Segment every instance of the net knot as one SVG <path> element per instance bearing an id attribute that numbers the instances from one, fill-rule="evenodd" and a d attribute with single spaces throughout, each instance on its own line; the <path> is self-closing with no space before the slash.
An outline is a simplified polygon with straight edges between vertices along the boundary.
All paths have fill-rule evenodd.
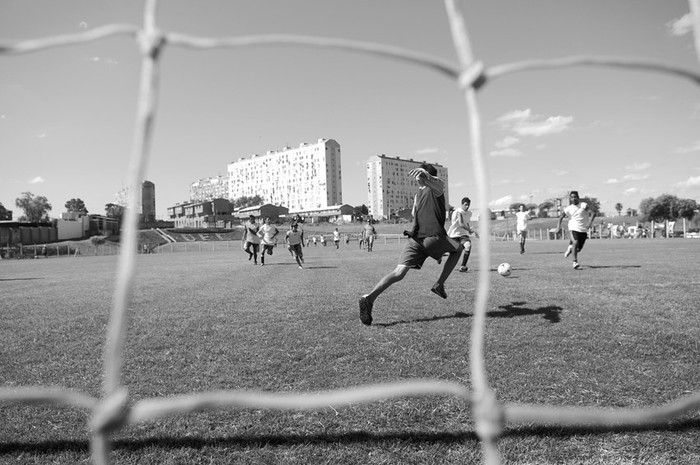
<path id="1" fill-rule="evenodd" d="M 129 412 L 129 408 L 127 404 L 128 398 L 128 390 L 125 388 L 121 388 L 99 402 L 94 409 L 90 425 L 91 430 L 95 433 L 106 433 L 117 430 L 124 426 L 127 422 L 127 417 Z"/>
<path id="2" fill-rule="evenodd" d="M 487 80 L 484 63 L 480 61 L 474 61 L 466 68 L 461 71 L 459 78 L 459 87 L 465 90 L 472 87 L 477 91 Z"/>
<path id="3" fill-rule="evenodd" d="M 495 394 L 492 390 L 487 390 L 479 396 L 475 396 L 473 403 L 473 410 L 475 421 L 476 432 L 479 438 L 483 441 L 489 441 L 498 438 L 501 434 L 504 422 L 504 412 L 502 407 L 498 402 Z"/>

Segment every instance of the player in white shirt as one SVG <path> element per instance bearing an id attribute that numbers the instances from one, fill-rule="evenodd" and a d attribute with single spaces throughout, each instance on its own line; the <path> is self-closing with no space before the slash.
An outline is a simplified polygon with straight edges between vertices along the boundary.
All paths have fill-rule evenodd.
<path id="1" fill-rule="evenodd" d="M 260 228 L 257 234 L 261 239 L 262 249 L 260 257 L 261 259 L 261 265 L 264 266 L 265 262 L 265 253 L 272 255 L 274 247 L 276 246 L 276 237 L 280 231 L 271 223 L 270 217 L 266 217 L 263 224 Z"/>
<path id="2" fill-rule="evenodd" d="M 447 231 L 448 236 L 459 241 L 464 247 L 464 251 L 461 265 L 459 271 L 464 272 L 468 271 L 467 263 L 469 259 L 471 248 L 471 240 L 469 235 L 474 233 L 470 225 L 472 214 L 469 210 L 471 201 L 468 197 L 464 197 L 461 202 L 461 206 L 454 210 L 451 217 L 451 224 Z"/>
<path id="3" fill-rule="evenodd" d="M 528 222 L 530 218 L 530 212 L 525 210 L 525 205 L 521 204 L 519 207 L 519 211 L 515 213 L 516 219 L 516 232 L 519 239 L 520 249 L 520 253 L 523 254 L 525 253 L 525 244 L 527 237 L 527 232 Z"/>
<path id="4" fill-rule="evenodd" d="M 286 234 L 285 241 L 289 249 L 293 254 L 296 261 L 300 269 L 302 269 L 302 263 L 304 263 L 302 247 L 304 247 L 304 232 L 298 228 L 298 223 L 291 223 L 291 229 Z"/>
<path id="5" fill-rule="evenodd" d="M 573 269 L 579 269 L 578 254 L 582 249 L 587 239 L 587 232 L 590 228 L 596 215 L 590 212 L 589 205 L 585 202 L 581 202 L 577 191 L 571 191 L 569 197 L 570 201 L 570 205 L 566 207 L 559 218 L 556 233 L 558 234 L 561 230 L 561 224 L 564 217 L 569 216 L 568 228 L 570 233 L 570 242 L 564 256 L 567 257 L 573 252 Z"/>

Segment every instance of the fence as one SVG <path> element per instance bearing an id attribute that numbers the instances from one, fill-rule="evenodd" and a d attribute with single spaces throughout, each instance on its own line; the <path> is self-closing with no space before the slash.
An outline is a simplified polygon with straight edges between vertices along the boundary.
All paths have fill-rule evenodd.
<path id="1" fill-rule="evenodd" d="M 469 351 L 471 390 L 461 384 L 429 380 L 374 385 L 336 391 L 294 395 L 244 391 L 210 392 L 165 399 L 154 398 L 142 400 L 130 405 L 126 388 L 121 383 L 122 356 L 127 324 L 127 303 L 132 292 L 137 242 L 138 208 L 136 196 L 132 194 L 124 221 L 122 251 L 119 257 L 114 303 L 110 316 L 104 358 L 104 396 L 98 399 L 72 390 L 33 386 L 0 389 L 0 401 L 18 403 L 41 403 L 79 407 L 91 410 L 91 450 L 94 463 L 109 464 L 110 435 L 126 425 L 150 421 L 166 416 L 226 406 L 282 409 L 322 409 L 330 404 L 337 406 L 407 396 L 430 395 L 451 395 L 472 403 L 476 432 L 480 440 L 485 464 L 501 463 L 498 440 L 506 423 L 552 424 L 580 428 L 603 427 L 630 428 L 660 424 L 700 407 L 700 391 L 678 399 L 660 408 L 612 411 L 592 408 L 556 408 L 543 405 L 500 404 L 488 382 L 483 351 L 485 318 L 490 286 L 488 273 L 490 260 L 489 241 L 478 241 L 479 261 L 478 285 Z M 79 34 L 0 44 L 0 54 L 26 53 L 58 46 L 84 43 L 116 35 L 128 35 L 139 42 L 142 59 L 137 121 L 129 167 L 129 186 L 139 186 L 145 178 L 145 169 L 154 127 L 158 86 L 159 58 L 165 45 L 202 49 L 280 44 L 343 49 L 401 60 L 439 72 L 456 82 L 462 90 L 468 114 L 472 156 L 480 210 L 487 211 L 489 179 L 481 139 L 481 123 L 476 96 L 477 91 L 491 80 L 521 71 L 587 65 L 656 71 L 687 78 L 700 85 L 699 73 L 638 59 L 583 56 L 512 63 L 487 68 L 473 56 L 468 33 L 456 0 L 444 0 L 459 64 L 455 65 L 433 57 L 384 45 L 346 40 L 287 35 L 273 35 L 212 39 L 165 32 L 156 27 L 156 0 L 147 0 L 143 27 L 128 25 L 109 25 Z M 700 0 L 688 0 L 693 19 L 695 47 L 700 61 Z M 479 222 L 480 237 L 490 237 L 488 222 Z"/>

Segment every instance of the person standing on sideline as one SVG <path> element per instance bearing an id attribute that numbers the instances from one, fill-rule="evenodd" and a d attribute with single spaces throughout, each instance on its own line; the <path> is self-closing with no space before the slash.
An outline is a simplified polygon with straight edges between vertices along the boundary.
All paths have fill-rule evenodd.
<path id="1" fill-rule="evenodd" d="M 257 256 L 259 251 L 260 241 L 260 237 L 258 237 L 258 232 L 260 228 L 259 224 L 255 222 L 255 216 L 250 214 L 248 222 L 244 224 L 245 231 L 243 236 L 244 244 L 244 250 L 249 256 L 249 261 L 254 258 L 254 264 L 257 265 Z"/>
<path id="2" fill-rule="evenodd" d="M 303 230 L 300 230 L 297 223 L 292 223 L 291 228 L 286 234 L 285 238 L 285 242 L 288 248 L 293 255 L 300 269 L 303 269 L 302 265 L 304 262 L 302 247 L 304 247 L 304 235 Z"/>
<path id="3" fill-rule="evenodd" d="M 339 249 L 340 238 L 340 234 L 337 227 L 333 232 L 333 241 L 336 248 L 337 249 Z"/>
<path id="4" fill-rule="evenodd" d="M 265 219 L 257 234 L 261 239 L 262 249 L 260 257 L 261 261 L 261 266 L 264 266 L 265 262 L 265 253 L 271 256 L 276 243 L 276 237 L 279 232 L 275 225 L 271 224 L 271 219 L 268 215 Z"/>
<path id="5" fill-rule="evenodd" d="M 463 246 L 464 250 L 462 264 L 459 269 L 460 272 L 468 272 L 467 264 L 469 259 L 471 248 L 471 243 L 470 234 L 475 234 L 470 225 L 472 213 L 469 209 L 471 201 L 468 197 L 464 197 L 461 201 L 461 206 L 454 210 L 451 219 L 451 224 L 447 232 L 449 237 L 458 241 Z"/>
<path id="6" fill-rule="evenodd" d="M 364 227 L 363 233 L 368 252 L 372 252 L 373 248 L 373 244 L 375 239 L 376 234 L 376 230 L 372 224 L 372 219 L 368 218 L 365 226 Z"/>
<path id="7" fill-rule="evenodd" d="M 516 217 L 516 233 L 519 239 L 520 249 L 520 253 L 523 254 L 525 253 L 525 243 L 527 238 L 528 232 L 527 233 L 528 222 L 530 218 L 530 212 L 525 210 L 525 205 L 520 203 L 519 210 L 515 215 Z"/>
<path id="8" fill-rule="evenodd" d="M 595 211 L 591 214 L 588 203 L 580 201 L 578 191 L 571 191 L 569 196 L 570 204 L 564 209 L 559 218 L 557 228 L 555 233 L 558 234 L 561 230 L 561 224 L 564 217 L 569 216 L 568 226 L 570 237 L 569 245 L 564 256 L 567 257 L 573 252 L 573 269 L 579 269 L 578 254 L 582 249 L 587 239 L 587 232 L 590 228 L 596 216 Z"/>
<path id="9" fill-rule="evenodd" d="M 419 187 L 414 199 L 413 212 L 414 220 L 412 230 L 403 232 L 409 237 L 400 255 L 399 262 L 395 269 L 383 277 L 375 286 L 370 293 L 362 296 L 359 300 L 360 321 L 365 325 L 371 325 L 373 305 L 378 296 L 392 285 L 402 280 L 411 268 L 420 269 L 427 258 L 431 257 L 437 261 L 445 252 L 449 254 L 437 282 L 432 286 L 431 291 L 445 300 L 447 296 L 443 285 L 457 264 L 463 248 L 459 242 L 448 237 L 444 227 L 446 215 L 446 205 L 444 193 L 445 186 L 443 180 L 437 177 L 437 169 L 429 164 L 421 164 L 419 168 L 411 169 L 408 174 L 416 180 Z"/>

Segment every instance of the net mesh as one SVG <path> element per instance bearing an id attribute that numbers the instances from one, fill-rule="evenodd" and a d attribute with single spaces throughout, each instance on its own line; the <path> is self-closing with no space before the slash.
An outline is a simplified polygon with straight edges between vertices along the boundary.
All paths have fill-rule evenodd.
<path id="1" fill-rule="evenodd" d="M 261 408 L 284 410 L 321 410 L 330 405 L 339 406 L 412 396 L 450 395 L 471 403 L 477 434 L 480 440 L 484 463 L 491 465 L 502 463 L 497 443 L 504 426 L 522 423 L 559 425 L 571 428 L 611 427 L 629 429 L 645 426 L 663 426 L 673 419 L 700 408 L 700 391 L 655 408 L 629 409 L 563 408 L 544 405 L 504 404 L 499 402 L 487 379 L 483 349 L 485 318 L 489 292 L 489 276 L 490 250 L 488 241 L 479 241 L 479 271 L 470 349 L 471 388 L 458 383 L 428 379 L 360 386 L 348 389 L 298 394 L 251 391 L 218 391 L 164 398 L 142 399 L 130 405 L 128 392 L 121 382 L 122 360 L 128 315 L 127 304 L 132 291 L 137 247 L 138 199 L 132 194 L 123 224 L 121 249 L 104 354 L 104 393 L 99 399 L 74 390 L 36 386 L 0 388 L 0 402 L 19 404 L 40 404 L 83 408 L 90 411 L 91 449 L 93 463 L 109 464 L 110 435 L 128 425 L 152 421 L 162 417 L 224 407 Z M 145 5 L 143 26 L 111 24 L 78 34 L 62 35 L 39 39 L 0 43 L 0 53 L 6 55 L 27 53 L 63 46 L 86 43 L 113 36 L 126 35 L 138 42 L 142 59 L 138 106 L 129 166 L 128 185 L 139 186 L 144 179 L 157 110 L 159 58 L 163 49 L 168 46 L 201 49 L 248 47 L 264 45 L 289 45 L 330 48 L 376 55 L 431 69 L 452 79 L 462 89 L 469 118 L 468 126 L 479 209 L 488 209 L 488 172 L 481 143 L 481 123 L 477 97 L 478 90 L 493 79 L 522 71 L 577 66 L 601 66 L 658 72 L 691 80 L 700 85 L 700 73 L 647 60 L 623 57 L 577 56 L 556 59 L 523 61 L 487 67 L 472 54 L 468 31 L 456 0 L 445 0 L 446 13 L 459 63 L 455 64 L 427 55 L 386 45 L 348 40 L 294 35 L 269 35 L 221 38 L 198 37 L 160 30 L 156 24 L 157 0 L 148 0 Z M 700 0 L 689 0 L 695 49 L 700 62 Z M 481 221 L 478 234 L 489 238 L 489 223 Z"/>

